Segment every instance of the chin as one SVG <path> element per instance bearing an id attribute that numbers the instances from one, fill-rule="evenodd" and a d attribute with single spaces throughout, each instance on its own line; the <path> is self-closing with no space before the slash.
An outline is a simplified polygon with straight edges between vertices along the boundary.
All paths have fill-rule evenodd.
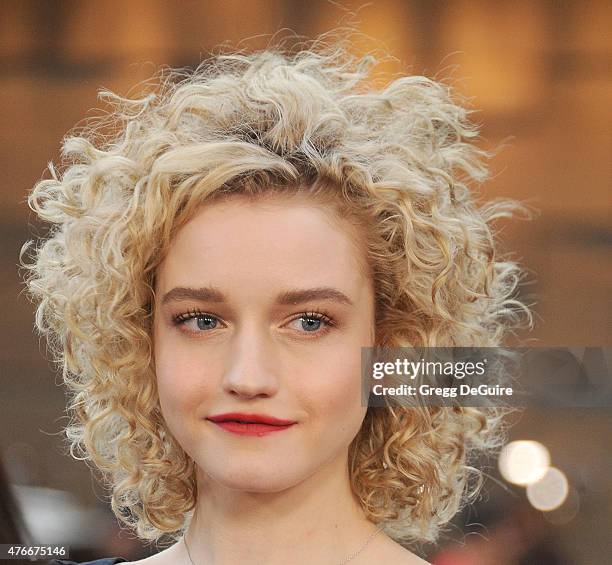
<path id="1" fill-rule="evenodd" d="M 206 475 L 211 478 L 214 482 L 229 489 L 259 493 L 268 493 L 279 492 L 296 485 L 306 478 L 307 473 L 301 473 L 295 469 L 280 469 L 278 465 L 269 465 L 270 468 L 262 469 L 252 465 L 248 467 L 244 466 L 238 466 L 234 468 L 230 465 L 219 468 L 212 469 L 204 467 Z"/>

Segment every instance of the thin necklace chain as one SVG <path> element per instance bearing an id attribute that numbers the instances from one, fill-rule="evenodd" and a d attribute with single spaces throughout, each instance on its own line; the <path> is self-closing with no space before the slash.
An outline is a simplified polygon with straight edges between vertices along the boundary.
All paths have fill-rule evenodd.
<path id="1" fill-rule="evenodd" d="M 367 539 L 359 549 L 342 560 L 338 565 L 344 565 L 353 559 L 363 551 L 377 534 L 382 530 L 382 526 L 379 526 Z M 191 556 L 189 548 L 187 543 L 186 536 L 183 536 L 183 541 L 185 545 L 191 565 L 195 565 L 195 564 Z"/>
<path id="2" fill-rule="evenodd" d="M 355 552 L 351 554 L 341 561 L 338 565 L 343 565 L 352 560 L 363 551 L 377 534 L 381 532 L 382 526 L 379 526 L 366 540 L 362 546 Z"/>

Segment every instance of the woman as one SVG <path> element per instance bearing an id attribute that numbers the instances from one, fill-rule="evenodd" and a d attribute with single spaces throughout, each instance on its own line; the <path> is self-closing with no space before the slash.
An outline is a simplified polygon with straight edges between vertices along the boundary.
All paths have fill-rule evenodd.
<path id="1" fill-rule="evenodd" d="M 361 403 L 360 355 L 362 346 L 494 346 L 528 308 L 512 298 L 520 272 L 515 264 L 497 259 L 491 221 L 511 213 L 514 203 L 475 204 L 468 185 L 487 179 L 486 153 L 469 142 L 478 132 L 445 85 L 416 75 L 398 78 L 380 92 L 361 88 L 374 58 L 354 59 L 341 41 L 328 46 L 316 43 L 292 56 L 278 48 L 251 54 L 218 55 L 191 72 L 172 71 L 162 76 L 157 90 L 136 101 L 102 92 L 114 105 L 107 119 L 64 141 L 65 170 L 37 183 L 29 199 L 31 208 L 56 227 L 34 255 L 27 287 L 38 304 L 35 323 L 51 342 L 70 390 L 73 419 L 66 431 L 74 453 L 94 462 L 112 489 L 112 511 L 143 540 L 169 539 L 173 545 L 138 564 L 161 565 L 425 563 L 408 548 L 432 540 L 481 484 L 481 474 L 470 465 L 472 454 L 499 446 L 501 411 L 469 408 L 403 407 L 369 408 Z M 115 133 L 98 142 L 108 122 Z"/>

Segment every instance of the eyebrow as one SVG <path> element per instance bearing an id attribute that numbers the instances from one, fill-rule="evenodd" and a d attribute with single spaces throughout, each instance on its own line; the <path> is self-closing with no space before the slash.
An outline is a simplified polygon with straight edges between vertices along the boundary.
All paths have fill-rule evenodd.
<path id="1" fill-rule="evenodd" d="M 330 300 L 351 306 L 353 306 L 353 302 L 344 293 L 337 289 L 332 287 L 318 287 L 306 289 L 293 289 L 282 292 L 276 298 L 275 303 L 279 305 L 294 305 L 304 303 L 315 300 Z M 171 301 L 197 300 L 207 302 L 220 303 L 227 302 L 226 298 L 220 290 L 214 287 L 191 288 L 187 287 L 175 287 L 163 296 L 161 303 L 166 304 Z"/>

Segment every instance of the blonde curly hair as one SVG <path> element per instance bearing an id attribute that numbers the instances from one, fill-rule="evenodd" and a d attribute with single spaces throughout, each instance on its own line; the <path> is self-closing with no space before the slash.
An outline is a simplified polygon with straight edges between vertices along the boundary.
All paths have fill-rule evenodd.
<path id="1" fill-rule="evenodd" d="M 519 326 L 524 313 L 531 323 L 529 308 L 513 296 L 523 273 L 514 262 L 497 257 L 493 220 L 512 215 L 519 203 L 499 200 L 478 206 L 471 189 L 489 177 L 486 161 L 492 155 L 471 143 L 479 128 L 467 118 L 471 113 L 447 84 L 421 76 L 401 76 L 377 91 L 366 88 L 365 81 L 378 60 L 371 55 L 354 57 L 342 39 L 328 45 L 321 39 L 293 53 L 279 46 L 249 53 L 237 51 L 215 55 L 193 70 L 162 68 L 151 90 L 132 100 L 104 90 L 99 93 L 112 107 L 106 115 L 63 139 L 61 172 L 49 163 L 50 177 L 36 183 L 27 201 L 40 218 L 52 224 L 48 236 L 35 245 L 30 265 L 22 257 L 34 242 L 25 242 L 20 256 L 30 296 L 38 303 L 34 324 L 47 341 L 71 394 L 68 408 L 72 417 L 65 429 L 72 456 L 93 462 L 111 488 L 111 509 L 144 540 L 178 539 L 189 523 L 197 496 L 194 464 L 170 433 L 160 411 L 153 360 L 152 326 L 154 276 L 177 230 L 189 220 L 200 205 L 227 194 L 258 195 L 304 191 L 327 202 L 362 229 L 376 300 L 376 344 L 383 346 L 497 346 L 508 331 Z M 472 466 L 472 458 L 501 446 L 505 422 L 501 408 L 391 407 L 369 409 L 349 452 L 351 486 L 368 517 L 402 545 L 436 540 L 440 530 L 482 486 L 482 471 Z"/>

